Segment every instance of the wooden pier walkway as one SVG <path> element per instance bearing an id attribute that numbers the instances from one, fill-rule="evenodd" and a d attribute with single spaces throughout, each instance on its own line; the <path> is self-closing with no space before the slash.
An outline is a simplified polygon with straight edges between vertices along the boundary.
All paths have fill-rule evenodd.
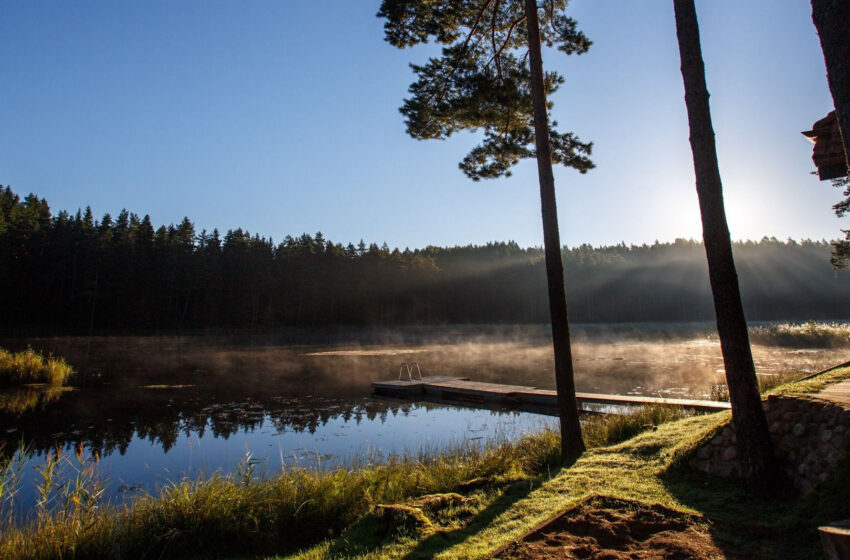
<path id="1" fill-rule="evenodd" d="M 847 380 L 829 385 L 818 393 L 814 394 L 815 397 L 839 403 L 845 405 L 850 404 L 850 380 Z"/>
<path id="2" fill-rule="evenodd" d="M 532 387 L 471 381 L 467 378 L 443 376 L 431 376 L 420 379 L 373 382 L 372 387 L 375 395 L 401 398 L 433 400 L 440 402 L 456 402 L 508 407 L 538 411 L 555 411 L 557 407 L 556 391 L 539 389 Z M 607 406 L 637 406 L 655 404 L 679 406 L 700 411 L 711 412 L 729 409 L 731 405 L 727 402 L 686 399 L 676 399 L 631 395 L 618 395 L 587 393 L 577 393 L 576 397 L 580 408 L 592 412 L 599 412 L 586 405 Z"/>

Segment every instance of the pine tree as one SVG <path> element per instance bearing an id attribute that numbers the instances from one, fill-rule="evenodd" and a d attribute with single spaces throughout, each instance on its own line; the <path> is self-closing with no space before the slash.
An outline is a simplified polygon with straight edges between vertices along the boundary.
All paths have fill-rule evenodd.
<path id="1" fill-rule="evenodd" d="M 557 163 L 585 172 L 594 166 L 588 157 L 592 144 L 580 142 L 573 134 L 556 132 L 556 122 L 550 122 L 546 97 L 556 91 L 564 80 L 559 74 L 543 71 L 540 45 L 553 46 L 567 54 L 581 54 L 589 48 L 591 42 L 577 28 L 576 22 L 564 14 L 567 0 L 549 0 L 541 9 L 534 0 L 384 0 L 377 16 L 385 18 L 385 39 L 395 47 L 404 48 L 432 40 L 443 46 L 442 55 L 412 68 L 418 79 L 409 87 L 411 97 L 405 100 L 400 112 L 406 117 L 407 132 L 415 139 L 443 139 L 460 130 L 483 130 L 485 139 L 458 164 L 461 170 L 473 180 L 509 176 L 511 167 L 524 158 L 537 158 L 540 189 L 550 313 L 555 359 L 555 372 L 561 430 L 561 451 L 565 463 L 576 459 L 584 450 L 576 400 L 552 166 Z"/>
<path id="2" fill-rule="evenodd" d="M 753 487 L 768 489 L 778 484 L 778 470 L 761 401 L 748 335 L 725 212 L 722 189 L 711 117 L 694 0 L 674 0 L 675 16 L 694 164 L 697 191 L 702 221 L 704 242 L 720 340 L 732 410 L 739 459 L 745 479 Z"/>

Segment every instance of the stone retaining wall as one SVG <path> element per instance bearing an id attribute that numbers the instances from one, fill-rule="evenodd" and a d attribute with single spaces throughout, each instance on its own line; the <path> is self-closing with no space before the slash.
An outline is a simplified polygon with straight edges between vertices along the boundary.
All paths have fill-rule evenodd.
<path id="1" fill-rule="evenodd" d="M 772 395 L 763 403 L 771 436 L 780 465 L 796 488 L 805 493 L 810 491 L 817 485 L 827 480 L 834 471 L 840 457 L 846 452 L 850 443 L 850 406 L 810 397 L 792 397 Z M 725 477 L 741 477 L 740 465 L 737 460 L 735 429 L 730 423 L 695 453 L 690 462 L 691 466 L 701 471 Z"/>

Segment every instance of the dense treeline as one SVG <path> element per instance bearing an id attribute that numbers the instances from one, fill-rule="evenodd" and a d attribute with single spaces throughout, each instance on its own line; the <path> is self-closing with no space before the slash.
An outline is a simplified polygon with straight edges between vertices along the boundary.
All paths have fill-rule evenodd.
<path id="1" fill-rule="evenodd" d="M 0 327 L 6 334 L 155 331 L 208 328 L 351 325 L 488 322 L 539 323 L 549 320 L 542 249 L 522 248 L 513 242 L 450 248 L 432 247 L 402 251 L 365 243 L 343 245 L 326 240 L 321 234 L 286 237 L 281 243 L 243 230 L 197 232 L 188 217 L 176 225 L 154 227 L 150 219 L 125 211 L 95 219 L 90 210 L 52 215 L 46 200 L 31 195 L 21 198 L 8 187 L 0 189 Z M 693 321 L 714 319 L 702 244 L 691 240 L 649 245 L 565 248 L 563 252 L 571 317 L 575 322 Z M 744 301 L 749 320 L 841 319 L 850 317 L 850 276 L 830 268 L 828 242 L 763 240 L 735 244 Z"/>

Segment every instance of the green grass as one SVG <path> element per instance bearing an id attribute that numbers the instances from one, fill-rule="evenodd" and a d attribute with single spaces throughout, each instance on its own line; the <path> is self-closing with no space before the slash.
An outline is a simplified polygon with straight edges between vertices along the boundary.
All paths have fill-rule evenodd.
<path id="1" fill-rule="evenodd" d="M 626 418 L 594 417 L 585 426 L 586 441 L 593 447 L 571 468 L 558 468 L 558 436 L 549 430 L 481 451 L 469 446 L 443 454 L 398 457 L 385 464 L 362 464 L 358 469 L 323 472 L 295 468 L 268 479 L 258 478 L 250 460 L 235 474 L 172 484 L 156 496 L 146 496 L 121 509 L 85 501 L 96 492 L 58 494 L 53 503 L 67 505 L 44 509 L 31 524 L 9 524 L 0 536 L 0 558 L 32 559 L 68 558 L 181 558 L 210 557 L 255 558 L 271 554 L 278 560 L 425 558 L 482 558 L 564 509 L 594 493 L 664 505 L 708 517 L 713 536 L 726 551 L 761 558 L 819 558 L 816 525 L 850 516 L 850 486 L 839 479 L 807 497 L 753 497 L 740 483 L 693 472 L 685 466 L 690 452 L 730 421 L 729 412 L 689 417 L 674 409 L 652 407 Z M 778 392 L 799 394 L 818 390 L 826 383 L 850 378 L 848 367 L 810 381 L 776 388 Z M 79 497 L 86 507 L 76 507 L 73 496 Z M 850 472 L 846 457 L 840 468 Z"/>
<path id="2" fill-rule="evenodd" d="M 461 447 L 446 453 L 424 453 L 419 456 L 396 457 L 384 464 L 363 464 L 357 469 L 322 472 L 306 469 L 291 469 L 269 479 L 258 478 L 251 460 L 233 475 L 178 482 L 166 487 L 156 496 L 146 496 L 123 508 L 103 508 L 96 504 L 84 510 L 74 510 L 74 515 L 48 508 L 39 511 L 38 519 L 26 525 L 11 523 L 0 539 L 0 558 L 12 557 L 21 559 L 147 557 L 178 558 L 200 555 L 249 552 L 255 554 L 297 549 L 341 533 L 369 515 L 376 505 L 399 503 L 418 496 L 462 490 L 490 495 L 509 485 L 533 484 L 559 470 L 559 441 L 557 433 L 547 430 L 512 443 L 505 443 L 482 450 L 472 446 Z M 653 424 L 680 417 L 681 413 L 671 408 L 651 407 L 628 417 L 592 417 L 584 428 L 589 445 L 604 445 L 630 437 Z M 50 472 L 53 489 L 63 490 L 63 477 Z M 74 495 L 49 498 L 58 504 L 74 502 Z M 90 486 L 96 479 L 87 477 Z"/>
<path id="3" fill-rule="evenodd" d="M 830 384 L 845 380 L 850 378 L 850 367 L 844 367 L 827 372 L 807 380 L 801 381 L 789 381 L 774 387 L 768 391 L 773 394 L 790 395 L 801 396 L 819 392 Z"/>
<path id="4" fill-rule="evenodd" d="M 366 465 L 354 471 L 339 469 L 330 473 L 304 469 L 291 469 L 270 479 L 258 479 L 249 461 L 233 476 L 215 475 L 206 479 L 178 482 L 164 488 L 158 496 L 143 497 L 125 508 L 92 508 L 83 515 L 68 516 L 49 510 L 40 511 L 38 519 L 26 525 L 10 526 L 0 537 L 0 558 L 181 558 L 195 554 L 202 556 L 249 551 L 258 553 L 281 550 L 293 550 L 340 532 L 368 512 L 375 504 L 398 502 L 418 495 L 451 490 L 466 481 L 477 479 L 484 485 L 524 478 L 551 467 L 557 460 L 557 439 L 554 433 L 546 432 L 523 439 L 515 444 L 505 444 L 482 451 L 469 447 L 443 455 L 398 458 L 381 465 Z"/>
<path id="5" fill-rule="evenodd" d="M 681 407 L 658 405 L 649 405 L 637 409 L 633 414 L 625 415 L 603 415 L 594 417 L 583 425 L 583 435 L 586 445 L 590 448 L 603 447 L 624 441 L 631 438 L 650 427 L 654 427 L 671 421 L 681 419 L 689 414 Z"/>
<path id="6" fill-rule="evenodd" d="M 682 508 L 681 504 L 672 496 L 659 476 L 698 443 L 706 433 L 712 432 L 728 418 L 728 414 L 720 414 L 688 418 L 665 424 L 618 445 L 589 450 L 573 467 L 556 471 L 552 475 L 529 478 L 521 483 L 479 491 L 469 495 L 474 500 L 458 516 L 451 511 L 443 512 L 442 517 L 432 516 L 432 526 L 414 530 L 375 529 L 378 525 L 375 519 L 354 528 L 348 533 L 286 558 L 301 560 L 340 558 L 382 559 L 389 558 L 482 558 L 515 539 L 558 512 L 595 493 L 659 503 Z M 374 535 L 388 534 L 380 542 Z"/>
<path id="7" fill-rule="evenodd" d="M 31 349 L 16 353 L 0 348 L 0 385 L 18 385 L 36 383 L 45 383 L 55 386 L 62 386 L 74 373 L 74 369 L 63 359 L 50 356 L 46 357 Z"/>
<path id="8" fill-rule="evenodd" d="M 294 555 L 274 557 L 279 560 L 360 559 L 418 558 L 459 559 L 484 558 L 549 518 L 593 494 L 597 494 L 661 504 L 705 517 L 715 540 L 724 551 L 733 557 L 803 559 L 822 558 L 816 527 L 831 521 L 850 517 L 850 487 L 840 475 L 811 494 L 801 497 L 786 494 L 764 497 L 752 495 L 741 483 L 697 473 L 686 468 L 686 460 L 695 449 L 730 421 L 730 412 L 686 418 L 665 424 L 619 444 L 590 450 L 572 467 L 558 471 L 551 477 L 541 476 L 522 483 L 470 494 L 474 501 L 429 517 L 430 525 L 403 524 L 398 528 L 381 525 L 379 516 L 373 514 L 344 534 Z M 783 394 L 806 394 L 818 391 L 827 384 L 850 378 L 850 367 L 824 374 L 821 379 L 777 387 Z M 850 460 L 845 455 L 837 472 L 850 472 Z"/>

